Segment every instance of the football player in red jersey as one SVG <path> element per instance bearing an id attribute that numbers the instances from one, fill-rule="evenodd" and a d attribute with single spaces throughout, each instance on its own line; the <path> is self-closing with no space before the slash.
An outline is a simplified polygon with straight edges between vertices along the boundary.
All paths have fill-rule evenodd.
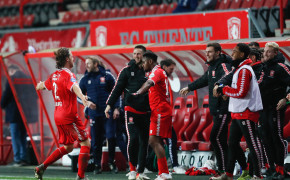
<path id="1" fill-rule="evenodd" d="M 54 52 L 56 60 L 56 67 L 58 70 L 51 74 L 47 80 L 43 82 L 41 81 L 36 85 L 36 90 L 42 90 L 46 89 L 52 92 L 55 103 L 55 109 L 54 116 L 55 122 L 57 126 L 59 135 L 59 143 L 65 145 L 55 150 L 41 165 L 40 165 L 35 168 L 35 177 L 38 179 L 42 179 L 43 174 L 47 167 L 59 159 L 64 155 L 67 154 L 73 150 L 73 144 L 76 139 L 80 142 L 81 148 L 78 161 L 78 170 L 77 179 L 87 179 L 84 174 L 87 166 L 90 154 L 90 143 L 84 126 L 82 122 L 77 113 L 77 100 L 76 95 L 80 98 L 85 106 L 89 106 L 91 108 L 95 108 L 91 103 L 87 101 L 87 97 L 83 95 L 76 80 L 75 74 L 73 74 L 70 70 L 73 66 L 74 60 L 71 51 L 67 48 L 61 48 Z"/>
<path id="2" fill-rule="evenodd" d="M 149 90 L 149 102 L 151 110 L 149 138 L 149 144 L 153 149 L 157 157 L 158 168 L 159 170 L 158 176 L 156 180 L 172 179 L 172 177 L 169 173 L 165 154 L 165 150 L 163 144 L 163 138 L 171 138 L 172 128 L 172 108 L 170 104 L 169 89 L 169 85 L 168 78 L 173 72 L 176 65 L 174 61 L 170 59 L 166 59 L 161 61 L 161 65 L 158 65 L 157 60 L 157 55 L 152 52 L 148 51 L 143 55 L 144 64 L 143 65 L 144 70 L 147 72 L 151 71 L 149 78 L 143 85 L 134 95 L 137 96 L 144 93 Z"/>

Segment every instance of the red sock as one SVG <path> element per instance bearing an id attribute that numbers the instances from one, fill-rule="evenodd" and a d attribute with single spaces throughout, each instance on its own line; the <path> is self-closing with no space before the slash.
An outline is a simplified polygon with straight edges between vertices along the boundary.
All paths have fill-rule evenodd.
<path id="1" fill-rule="evenodd" d="M 130 171 L 136 171 L 136 166 L 135 166 L 130 162 L 129 161 Z"/>
<path id="2" fill-rule="evenodd" d="M 164 157 L 157 160 L 157 162 L 159 171 L 158 175 L 159 173 L 159 175 L 163 173 L 169 174 L 167 163 L 167 161 L 166 157 Z"/>
<path id="3" fill-rule="evenodd" d="M 247 163 L 247 165 L 246 169 L 243 169 L 249 171 L 249 163 Z"/>
<path id="4" fill-rule="evenodd" d="M 231 173 L 226 172 L 226 174 L 227 176 L 232 178 L 233 176 L 233 174 Z"/>
<path id="5" fill-rule="evenodd" d="M 284 168 L 285 167 L 281 166 L 276 165 L 276 171 L 282 175 L 284 175 Z"/>
<path id="6" fill-rule="evenodd" d="M 86 146 L 81 146 L 80 153 L 78 159 L 78 175 L 80 178 L 84 178 L 85 171 L 87 167 L 89 158 L 90 158 L 90 147 Z"/>
<path id="7" fill-rule="evenodd" d="M 63 155 L 68 154 L 67 150 L 63 147 L 61 147 L 57 149 L 43 162 L 44 166 L 44 170 L 45 169 L 50 165 L 62 157 Z"/>

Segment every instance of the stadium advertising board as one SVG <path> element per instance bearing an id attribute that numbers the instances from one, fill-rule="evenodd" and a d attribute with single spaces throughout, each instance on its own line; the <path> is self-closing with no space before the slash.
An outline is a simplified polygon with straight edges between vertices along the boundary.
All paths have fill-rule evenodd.
<path id="1" fill-rule="evenodd" d="M 28 50 L 28 47 L 31 46 L 37 51 L 61 47 L 80 47 L 85 37 L 86 30 L 85 26 L 81 28 L 70 29 L 60 30 L 55 30 L 39 31 L 29 32 L 9 33 L 5 34 L 1 40 L 0 48 L 1 52 L 13 52 L 23 50 Z"/>
<path id="2" fill-rule="evenodd" d="M 133 44 L 156 43 L 171 43 L 199 41 L 203 41 L 227 39 L 236 39 L 249 38 L 249 27 L 248 12 L 244 10 L 242 11 L 237 11 L 215 12 L 209 13 L 187 14 L 178 14 L 163 16 L 142 17 L 108 20 L 92 21 L 90 34 L 92 46 L 100 46 Z"/>

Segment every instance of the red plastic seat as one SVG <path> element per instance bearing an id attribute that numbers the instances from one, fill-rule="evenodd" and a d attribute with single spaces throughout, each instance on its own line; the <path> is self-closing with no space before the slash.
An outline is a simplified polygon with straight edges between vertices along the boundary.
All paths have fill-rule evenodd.
<path id="1" fill-rule="evenodd" d="M 254 2 L 254 0 L 244 0 L 242 3 L 241 9 L 242 8 L 251 8 Z"/>
<path id="2" fill-rule="evenodd" d="M 72 17 L 70 21 L 71 23 L 75 23 L 80 22 L 81 18 L 83 13 L 80 11 L 73 11 L 72 13 L 71 11 Z"/>
<path id="3" fill-rule="evenodd" d="M 92 11 L 90 14 L 89 20 L 90 18 L 90 20 L 97 19 L 98 19 L 100 14 L 100 11 L 96 10 L 97 11 Z"/>
<path id="4" fill-rule="evenodd" d="M 205 141 L 204 142 L 200 142 L 198 145 L 198 149 L 201 151 L 209 151 L 211 150 L 210 135 L 213 125 L 213 121 L 210 125 L 203 130 L 202 134 Z"/>
<path id="5" fill-rule="evenodd" d="M 175 2 L 170 4 L 169 4 L 167 8 L 165 13 L 167 14 L 171 14 L 173 11 L 174 10 L 175 10 L 177 6 L 177 2 Z"/>
<path id="6" fill-rule="evenodd" d="M 158 8 L 157 5 L 154 4 L 149 6 L 147 12 L 146 10 L 146 15 L 152 15 L 156 14 L 157 8 Z"/>
<path id="7" fill-rule="evenodd" d="M 148 7 L 144 5 L 145 6 L 142 6 L 139 8 L 137 14 L 136 12 L 136 16 L 142 16 L 146 15 L 148 8 Z"/>
<path id="8" fill-rule="evenodd" d="M 9 25 L 11 27 L 18 27 L 19 26 L 19 22 L 20 20 L 19 16 L 15 16 L 11 17 L 11 19 Z"/>
<path id="9" fill-rule="evenodd" d="M 117 16 L 118 17 L 126 17 L 128 13 L 128 8 L 124 7 L 122 8 L 121 8 Z"/>
<path id="10" fill-rule="evenodd" d="M 62 23 L 66 24 L 71 22 L 72 16 L 71 12 L 67 11 L 67 13 L 66 11 L 62 19 Z"/>
<path id="11" fill-rule="evenodd" d="M 156 14 L 165 14 L 168 6 L 167 4 L 160 4 L 157 9 Z"/>
<path id="12" fill-rule="evenodd" d="M 9 24 L 11 20 L 11 17 L 3 17 L 2 20 L 1 25 L 2 23 L 2 27 L 9 27 Z"/>
<path id="13" fill-rule="evenodd" d="M 289 137 L 290 137 L 290 124 L 289 120 L 290 116 L 290 107 L 289 105 L 285 112 L 284 125 L 283 131 L 283 135 L 285 139 Z"/>
<path id="14" fill-rule="evenodd" d="M 264 6 L 265 0 L 255 0 L 252 6 L 254 8 L 258 9 Z"/>
<path id="15" fill-rule="evenodd" d="M 240 0 L 232 0 L 232 2 L 229 8 L 232 9 L 237 9 L 241 8 L 242 2 L 244 1 Z"/>
<path id="16" fill-rule="evenodd" d="M 183 127 L 184 122 L 185 110 L 185 101 L 183 97 L 177 97 L 174 103 L 172 118 L 172 124 L 177 135 L 178 136 L 179 130 Z M 180 137 L 178 137 L 176 137 L 178 138 Z"/>
<path id="17" fill-rule="evenodd" d="M 191 123 L 193 119 L 194 113 L 198 108 L 198 100 L 196 94 L 196 93 L 193 95 L 191 95 L 187 96 L 186 103 L 184 121 L 183 127 L 179 130 L 178 135 L 179 138 L 177 139 L 180 141 L 190 140 L 192 134 L 190 135 L 189 135 L 190 133 L 185 134 L 184 135 L 185 131 Z M 192 129 L 189 130 L 192 131 Z"/>
<path id="18" fill-rule="evenodd" d="M 92 11 L 87 11 L 83 12 L 79 21 L 82 22 L 88 22 L 90 20 L 91 12 Z"/>
<path id="19" fill-rule="evenodd" d="M 27 15 L 29 16 L 25 16 L 24 21 L 24 26 L 29 27 L 31 27 L 33 25 L 34 19 L 34 15 Z"/>
<path id="20" fill-rule="evenodd" d="M 136 16 L 138 9 L 137 7 L 132 7 L 128 10 L 127 17 L 133 16 Z"/>
<path id="21" fill-rule="evenodd" d="M 100 11 L 99 19 L 103 19 L 108 18 L 109 14 L 109 10 L 107 9 L 102 9 L 104 10 Z"/>
<path id="22" fill-rule="evenodd" d="M 270 8 L 274 7 L 277 3 L 277 0 L 266 0 L 264 6 L 265 7 Z M 279 1 L 280 0 L 278 0 L 278 1 Z"/>
<path id="23" fill-rule="evenodd" d="M 117 17 L 119 13 L 119 9 L 115 8 L 113 9 L 111 9 L 109 13 L 108 18 L 113 18 Z"/>
<path id="24" fill-rule="evenodd" d="M 222 0 L 219 5 L 218 9 L 220 10 L 224 10 L 229 8 L 232 1 L 230 0 Z"/>
<path id="25" fill-rule="evenodd" d="M 282 7 L 284 9 L 285 9 L 288 3 L 288 0 L 283 0 L 282 4 L 283 2 Z M 277 0 L 276 5 L 274 5 L 280 7 L 280 2 L 281 1 Z"/>

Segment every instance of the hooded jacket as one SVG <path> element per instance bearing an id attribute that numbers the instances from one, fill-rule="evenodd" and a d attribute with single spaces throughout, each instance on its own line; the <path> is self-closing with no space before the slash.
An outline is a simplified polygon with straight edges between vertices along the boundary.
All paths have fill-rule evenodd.
<path id="1" fill-rule="evenodd" d="M 209 104 L 210 114 L 215 115 L 228 112 L 228 100 L 224 101 L 221 97 L 217 97 L 219 98 L 213 96 L 213 90 L 215 83 L 225 75 L 230 74 L 228 73 L 232 70 L 230 62 L 231 62 L 231 58 L 227 55 L 221 54 L 219 58 L 207 64 L 209 65 L 208 69 L 204 74 L 204 75 L 190 84 L 188 86 L 189 90 L 191 91 L 208 86 L 209 88 Z"/>

